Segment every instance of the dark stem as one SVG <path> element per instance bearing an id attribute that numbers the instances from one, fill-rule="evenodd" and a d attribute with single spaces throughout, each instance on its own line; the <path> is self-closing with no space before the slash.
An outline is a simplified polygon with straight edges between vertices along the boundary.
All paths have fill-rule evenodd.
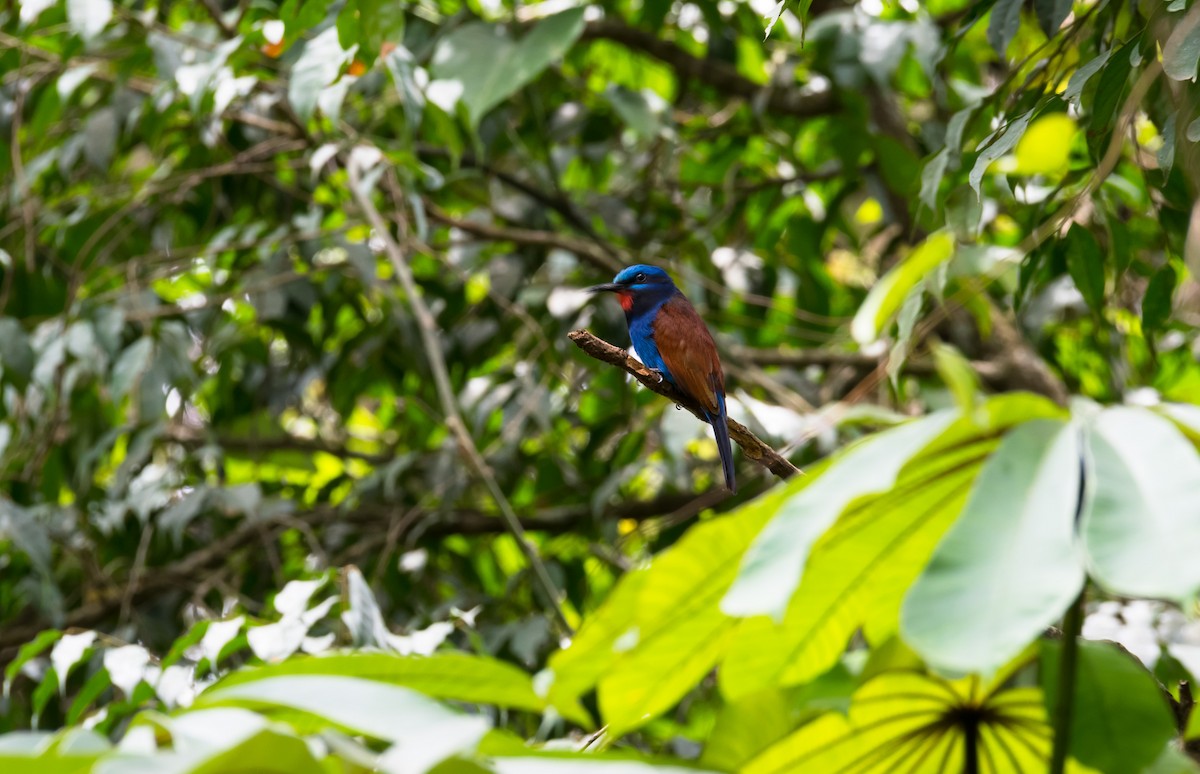
<path id="1" fill-rule="evenodd" d="M 979 718 L 972 715 L 965 724 L 964 767 L 964 774 L 979 774 L 978 742 L 979 738 Z"/>
<path id="2" fill-rule="evenodd" d="M 1070 732 L 1074 708 L 1074 694 L 1078 648 L 1078 641 L 1082 626 L 1084 600 L 1086 589 L 1083 589 L 1067 611 L 1064 619 L 1058 677 L 1056 710 L 1055 708 L 1053 746 L 1049 774 L 1063 774 L 1070 743 Z"/>

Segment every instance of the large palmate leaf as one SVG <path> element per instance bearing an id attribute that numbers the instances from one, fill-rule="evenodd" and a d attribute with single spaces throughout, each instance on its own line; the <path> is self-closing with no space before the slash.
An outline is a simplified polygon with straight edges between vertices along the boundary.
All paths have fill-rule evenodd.
<path id="1" fill-rule="evenodd" d="M 995 774 L 1046 770 L 1051 746 L 1051 732 L 1042 702 L 1041 691 L 1035 688 L 1002 688 L 1003 681 L 983 682 L 977 676 L 952 681 L 916 672 L 886 672 L 866 682 L 854 695 L 848 717 L 834 712 L 821 717 L 772 746 L 740 770 L 746 774 L 782 774 L 786 772 L 811 771 L 826 774 L 888 774 L 899 771 L 915 774 L 972 771 Z"/>
<path id="2" fill-rule="evenodd" d="M 551 657 L 549 667 L 555 677 L 548 696 L 555 704 L 565 704 L 595 685 L 598 691 L 601 714 L 613 734 L 621 734 L 671 707 L 706 675 L 721 656 L 737 621 L 719 612 L 719 601 L 734 580 L 739 560 L 751 541 L 782 501 L 782 491 L 762 498 L 730 516 L 695 525 L 679 543 L 656 558 L 648 569 L 627 575 L 579 633 L 570 646 Z"/>
<path id="3" fill-rule="evenodd" d="M 890 488 L 905 462 L 954 420 L 954 411 L 943 411 L 876 435 L 841 454 L 828 467 L 808 472 L 811 480 L 794 483 L 785 495 L 786 501 L 747 551 L 734 584 L 721 603 L 722 612 L 736 616 L 769 614 L 777 617 L 783 613 L 798 583 L 811 547 L 854 499 Z"/>
<path id="4" fill-rule="evenodd" d="M 1013 658 L 1049 625 L 1058 620 L 1081 589 L 1085 579 L 1082 553 L 1074 529 L 1082 471 L 1077 426 L 1057 420 L 1035 420 L 1016 427 L 1008 434 L 985 465 L 958 520 L 905 598 L 901 627 L 905 640 L 931 664 L 950 670 L 991 672 Z"/>
<path id="5" fill-rule="evenodd" d="M 1027 420 L 1060 416 L 1063 411 L 1047 400 L 1029 395 L 1013 394 L 991 399 L 971 415 L 960 418 L 902 468 L 892 490 L 854 504 L 815 545 L 800 584 L 780 625 L 765 617 L 748 618 L 739 627 L 719 673 L 722 692 L 729 697 L 742 696 L 782 682 L 786 685 L 801 683 L 827 670 L 840 657 L 851 635 L 862 626 L 870 642 L 881 642 L 897 629 L 899 608 L 905 591 L 922 570 L 945 531 L 958 516 L 978 471 L 1008 429 Z"/>
<path id="6" fill-rule="evenodd" d="M 1081 527 L 1093 577 L 1114 592 L 1127 595 L 1187 599 L 1200 589 L 1200 498 L 1200 454 L 1172 422 L 1146 409 L 1116 406 L 1102 411 L 1091 423 L 1087 436 L 1088 487 Z"/>

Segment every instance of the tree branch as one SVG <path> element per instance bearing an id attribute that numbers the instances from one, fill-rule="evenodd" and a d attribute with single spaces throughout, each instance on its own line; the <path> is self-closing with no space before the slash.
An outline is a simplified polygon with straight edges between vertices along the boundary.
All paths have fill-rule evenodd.
<path id="1" fill-rule="evenodd" d="M 659 382 L 643 364 L 629 356 L 627 352 L 597 337 L 585 330 L 575 330 L 568 334 L 569 339 L 591 357 L 626 371 L 647 388 L 686 408 L 699 418 L 704 419 L 703 411 L 694 401 L 685 396 L 666 381 Z M 753 460 L 781 479 L 786 479 L 802 471 L 759 439 L 744 426 L 729 418 L 728 423 L 730 437 L 742 448 L 747 458 Z"/>
<path id="2" fill-rule="evenodd" d="M 661 39 L 654 34 L 628 25 L 620 21 L 607 19 L 588 23 L 581 36 L 581 40 L 610 40 L 658 59 L 673 68 L 679 76 L 697 80 L 725 94 L 751 99 L 761 94 L 768 88 L 743 76 L 733 67 L 719 60 L 696 57 L 673 42 Z M 770 112 L 805 118 L 832 113 L 839 105 L 832 92 L 805 93 L 800 88 L 779 89 L 770 90 L 765 107 Z"/>
<path id="3" fill-rule="evenodd" d="M 425 302 L 399 244 L 363 186 L 358 164 L 351 162 L 347 166 L 351 194 L 376 235 L 380 239 L 402 289 L 414 314 L 447 425 L 456 439 L 463 457 L 484 483 L 516 542 L 528 561 L 555 622 L 567 635 L 573 632 L 562 611 L 562 594 L 550 576 L 536 548 L 528 538 L 515 512 L 483 458 L 461 417 L 440 341 L 442 334 L 433 313 Z"/>
<path id="4" fill-rule="evenodd" d="M 452 217 L 430 202 L 426 202 L 426 211 L 430 220 L 488 240 L 497 241 L 509 241 L 518 244 L 561 249 L 571 252 L 588 261 L 597 267 L 614 274 L 620 271 L 624 264 L 604 250 L 589 242 L 560 235 L 552 232 L 518 228 L 508 228 L 461 219 Z"/>

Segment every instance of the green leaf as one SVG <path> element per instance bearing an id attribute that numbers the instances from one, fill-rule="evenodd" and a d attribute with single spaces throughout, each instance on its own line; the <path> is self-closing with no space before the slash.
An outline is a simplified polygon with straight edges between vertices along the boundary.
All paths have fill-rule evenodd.
<path id="1" fill-rule="evenodd" d="M 24 330 L 18 321 L 9 317 L 0 317 L 0 365 L 6 378 L 11 380 L 19 389 L 24 389 L 32 375 L 34 364 L 34 353 Z"/>
<path id="2" fill-rule="evenodd" d="M 979 393 L 979 379 L 974 369 L 955 347 L 935 341 L 932 346 L 935 367 L 941 379 L 950 390 L 960 411 L 967 412 L 974 409 Z"/>
<path id="3" fill-rule="evenodd" d="M 1038 689 L 1025 687 L 999 690 L 999 681 L 988 686 L 975 677 L 952 681 L 907 671 L 886 672 L 866 682 L 854 695 L 848 717 L 831 712 L 800 728 L 739 769 L 740 774 L 790 774 L 794 772 L 837 772 L 847 774 L 889 774 L 901 771 L 937 773 L 975 771 L 987 774 L 1045 771 L 1050 751 L 1050 733 Z M 968 763 L 965 754 L 974 746 L 978 759 Z M 975 733 L 975 745 L 966 744 L 968 731 Z"/>
<path id="4" fill-rule="evenodd" d="M 1110 643 L 1081 640 L 1077 642 L 1077 666 L 1070 737 L 1070 755 L 1082 763 L 1102 772 L 1138 772 L 1159 757 L 1174 734 L 1174 722 L 1160 686 L 1142 664 Z M 1058 667 L 1061 655 L 1061 642 L 1047 641 L 1042 644 L 1042 680 L 1048 712 L 1052 717 L 1057 711 Z"/>
<path id="5" fill-rule="evenodd" d="M 902 636 L 928 663 L 946 671 L 991 673 L 1010 660 L 1061 616 L 1081 590 L 1085 577 L 1083 557 L 1075 537 L 1074 520 L 1078 504 L 1081 461 L 1077 426 L 1056 420 L 1034 420 L 1012 429 L 983 467 L 961 515 L 905 598 L 900 621 Z"/>
<path id="6" fill-rule="evenodd" d="M 781 626 L 764 616 L 747 619 L 739 627 L 719 674 L 721 693 L 731 699 L 780 684 L 800 684 L 826 671 L 840 658 L 851 635 L 861 629 L 869 642 L 879 644 L 895 634 L 903 595 L 922 570 L 946 530 L 959 515 L 975 476 L 1008 427 L 1033 419 L 1062 417 L 1063 411 L 1048 400 L 1027 394 L 1012 393 L 990 399 L 969 415 L 960 417 L 917 455 L 906 461 L 890 491 L 854 502 L 812 549 L 799 587 L 792 598 Z"/>
<path id="7" fill-rule="evenodd" d="M 408 129 L 415 132 L 420 126 L 425 104 L 425 97 L 416 81 L 416 64 L 413 56 L 405 47 L 398 45 L 386 56 L 385 63 L 399 94 L 406 119 Z"/>
<path id="8" fill-rule="evenodd" d="M 1082 65 L 1072 74 L 1064 91 L 1062 97 L 1066 102 L 1078 105 L 1079 98 L 1089 79 L 1102 69 L 1112 54 L 1111 49 L 1095 57 Z"/>
<path id="9" fill-rule="evenodd" d="M 238 670 L 223 678 L 215 687 L 220 688 L 282 676 L 321 675 L 359 678 L 409 688 L 431 697 L 454 701 L 491 705 L 541 713 L 548 705 L 546 700 L 535 693 L 531 677 L 517 667 L 488 657 L 441 651 L 428 656 L 403 656 L 384 653 L 345 652 L 309 657 L 294 657 L 280 663 Z M 579 722 L 582 718 L 576 713 L 565 713 L 569 719 Z"/>
<path id="10" fill-rule="evenodd" d="M 1142 300 L 1142 319 L 1143 331 L 1148 334 L 1162 329 L 1171 316 L 1173 307 L 1173 298 L 1177 277 L 1174 267 L 1167 262 L 1152 276 Z"/>
<path id="11" fill-rule="evenodd" d="M 99 756 L 95 755 L 65 756 L 28 756 L 0 751 L 0 769 L 7 774 L 89 774 L 97 763 Z"/>
<path id="12" fill-rule="evenodd" d="M 1019 28 L 1022 0 L 998 0 L 992 9 L 987 32 L 988 40 L 1002 60 L 1006 59 L 1007 51 L 1009 44 Z"/>
<path id="13" fill-rule="evenodd" d="M 1015 151 L 1014 163 L 1010 171 L 1023 175 L 1055 175 L 1060 176 L 1067 171 L 1071 148 L 1078 129 L 1073 119 L 1063 113 L 1050 113 L 1033 122 L 1017 144 Z"/>
<path id="14" fill-rule="evenodd" d="M 1175 23 L 1162 51 L 1163 70 L 1167 76 L 1175 80 L 1186 81 L 1194 81 L 1197 73 L 1197 64 L 1200 59 L 1200 9 L 1194 4 L 1182 19 Z"/>
<path id="15" fill-rule="evenodd" d="M 701 763 L 721 770 L 736 771 L 757 754 L 789 733 L 793 726 L 793 714 L 790 701 L 784 693 L 779 691 L 769 691 L 743 698 L 724 706 L 718 714 L 713 728 L 707 739 Z"/>
<path id="16" fill-rule="evenodd" d="M 103 31 L 113 16 L 113 5 L 112 0 L 67 0 L 67 16 L 69 27 L 74 34 L 78 35 L 86 41 L 96 37 Z"/>
<path id="17" fill-rule="evenodd" d="M 721 611 L 734 616 L 772 615 L 777 618 L 783 614 L 798 584 L 811 547 L 853 501 L 865 496 L 886 490 L 894 484 L 899 471 L 910 459 L 954 421 L 955 412 L 943 411 L 880 433 L 840 454 L 820 473 L 813 472 L 787 487 L 781 507 L 750 547 L 741 563 L 736 581 L 721 602 Z"/>
<path id="18" fill-rule="evenodd" d="M 983 177 L 991 164 L 1010 152 L 1016 145 L 1023 135 L 1028 127 L 1034 111 L 1030 110 L 1018 116 L 1007 123 L 1003 131 L 988 145 L 980 151 L 968 177 L 969 184 L 978 197 Z"/>
<path id="19" fill-rule="evenodd" d="M 1187 600 L 1200 586 L 1200 501 L 1194 494 L 1200 490 L 1200 457 L 1193 446 L 1170 421 L 1144 408 L 1116 407 L 1104 410 L 1091 423 L 1087 437 L 1088 480 L 1081 529 L 1093 576 L 1114 594 Z"/>
<path id="20" fill-rule="evenodd" d="M 596 683 L 601 713 L 614 737 L 636 727 L 673 706 L 706 675 L 721 656 L 735 622 L 719 611 L 720 598 L 732 583 L 743 552 L 781 501 L 782 489 L 749 504 L 731 515 L 697 524 L 676 544 L 655 558 L 649 569 L 628 575 L 580 631 L 570 646 L 551 657 L 549 667 L 555 677 L 549 694 L 557 704 L 578 695 Z"/>
<path id="21" fill-rule="evenodd" d="M 1047 37 L 1053 37 L 1058 31 L 1062 23 L 1071 11 L 1072 5 L 1072 0 L 1034 0 L 1034 6 L 1041 29 Z"/>
<path id="22" fill-rule="evenodd" d="M 1077 224 L 1073 224 L 1066 238 L 1066 255 L 1068 270 L 1073 281 L 1091 309 L 1098 312 L 1103 311 L 1105 296 L 1105 282 L 1104 257 L 1098 242 L 1090 230 Z"/>
<path id="23" fill-rule="evenodd" d="M 288 83 L 288 99 L 299 116 L 305 119 L 309 118 L 317 106 L 322 90 L 335 81 L 344 65 L 353 59 L 354 49 L 346 50 L 339 45 L 337 28 L 331 26 L 307 42 L 298 60 L 293 65 Z"/>
<path id="24" fill-rule="evenodd" d="M 644 139 L 657 137 L 662 127 L 659 113 L 651 105 L 652 92 L 635 91 L 619 85 L 611 86 L 603 93 L 617 113 L 638 136 Z"/>
<path id="25" fill-rule="evenodd" d="M 937 196 L 940 184 L 945 174 L 950 158 L 950 151 L 949 147 L 944 147 L 927 161 L 922 170 L 919 197 L 921 203 L 935 213 L 937 210 Z"/>
<path id="26" fill-rule="evenodd" d="M 616 657 L 597 685 L 600 712 L 612 735 L 619 736 L 669 709 L 700 682 L 723 655 L 736 621 L 720 613 L 719 602 L 734 580 L 740 558 L 769 515 L 779 506 L 778 493 L 758 500 L 728 516 L 695 526 L 674 548 L 655 558 L 637 600 L 636 613 L 631 626 L 613 643 Z"/>
<path id="27" fill-rule="evenodd" d="M 949 260 L 953 255 L 955 247 L 954 237 L 947 231 L 940 231 L 931 235 L 914 249 L 906 259 L 892 269 L 873 286 L 851 322 L 851 333 L 862 346 L 876 340 L 903 303 L 910 290 L 941 264 Z"/>
<path id="28" fill-rule="evenodd" d="M 372 680 L 330 675 L 291 675 L 214 688 L 204 692 L 193 705 L 199 708 L 210 708 L 218 705 L 258 707 L 264 705 L 290 708 L 323 718 L 351 731 L 405 746 L 416 752 L 429 745 L 430 739 L 441 737 L 455 741 L 452 745 L 436 745 L 437 760 L 428 760 L 429 765 L 460 751 L 472 749 L 492 725 L 485 717 L 462 715 L 413 690 Z"/>
<path id="29" fill-rule="evenodd" d="M 561 58 L 570 48 L 583 30 L 585 8 L 579 7 L 557 14 L 543 20 L 519 42 L 515 43 L 506 38 L 502 27 L 478 22 L 465 25 L 455 30 L 441 40 L 433 56 L 431 71 L 434 78 L 458 83 L 461 87 L 460 99 L 467 109 L 472 125 L 477 125 L 485 114 L 529 83 L 553 62 Z"/>
<path id="30" fill-rule="evenodd" d="M 1132 68 L 1130 55 L 1140 46 L 1140 37 L 1136 37 L 1118 49 L 1102 70 L 1093 101 L 1089 126 L 1089 133 L 1093 139 L 1099 140 L 1115 120 L 1116 114 L 1125 95 L 1127 83 Z"/>
<path id="31" fill-rule="evenodd" d="M 60 639 L 63 633 L 55 629 L 41 631 L 34 640 L 21 646 L 15 658 L 5 667 L 4 678 L 3 696 L 8 696 L 13 681 L 20 672 L 21 668 L 31 660 L 42 653 Z"/>
<path id="32" fill-rule="evenodd" d="M 314 757 L 309 747 L 303 739 L 268 729 L 264 729 L 236 746 L 209 757 L 200 764 L 187 769 L 187 774 L 233 774 L 240 772 L 259 774 L 325 774 L 326 770 Z"/>

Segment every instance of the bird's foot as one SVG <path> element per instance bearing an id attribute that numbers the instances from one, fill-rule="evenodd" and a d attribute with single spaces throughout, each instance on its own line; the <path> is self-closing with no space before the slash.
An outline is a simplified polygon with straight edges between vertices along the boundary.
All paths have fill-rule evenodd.
<path id="1" fill-rule="evenodd" d="M 650 368 L 652 369 L 648 369 L 650 374 L 654 379 L 657 383 L 661 384 L 664 380 L 664 376 L 661 370 Z"/>

